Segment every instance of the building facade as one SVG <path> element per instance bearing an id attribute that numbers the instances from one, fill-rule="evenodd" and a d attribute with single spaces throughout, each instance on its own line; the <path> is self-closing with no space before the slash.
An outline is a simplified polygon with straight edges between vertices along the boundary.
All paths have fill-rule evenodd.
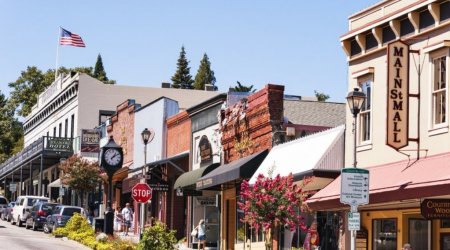
<path id="1" fill-rule="evenodd" d="M 341 37 L 342 46 L 347 56 L 349 68 L 348 83 L 349 92 L 357 87 L 366 94 L 366 99 L 356 120 L 357 134 L 346 132 L 346 167 L 353 166 L 353 153 L 355 149 L 357 167 L 369 170 L 369 204 L 360 206 L 361 228 L 356 237 L 357 249 L 401 249 L 403 244 L 410 243 L 414 249 L 449 249 L 450 231 L 448 224 L 450 217 L 447 207 L 450 203 L 450 164 L 450 150 L 448 85 L 449 73 L 450 5 L 450 1 L 421 1 L 407 0 L 395 1 L 387 0 L 363 10 L 349 17 L 349 31 Z M 319 210 L 335 210 L 348 211 L 349 207 L 339 203 L 341 179 L 339 178 L 308 200 L 310 207 Z M 350 235 L 345 217 L 343 217 L 345 236 L 341 238 L 340 249 L 350 249 Z M 352 127 L 353 115 L 347 111 L 347 128 Z M 356 146 L 352 143 L 356 135 Z"/>

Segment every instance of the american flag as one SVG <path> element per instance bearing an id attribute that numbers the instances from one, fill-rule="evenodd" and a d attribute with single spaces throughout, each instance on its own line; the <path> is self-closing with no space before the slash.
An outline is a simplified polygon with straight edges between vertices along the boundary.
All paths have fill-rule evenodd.
<path id="1" fill-rule="evenodd" d="M 61 29 L 61 34 L 60 41 L 60 45 L 68 45 L 78 47 L 86 47 L 81 37 L 78 35 L 62 28 Z"/>

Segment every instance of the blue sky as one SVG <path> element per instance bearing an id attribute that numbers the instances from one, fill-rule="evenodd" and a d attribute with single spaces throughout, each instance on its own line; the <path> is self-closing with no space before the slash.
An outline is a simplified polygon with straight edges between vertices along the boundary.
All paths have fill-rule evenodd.
<path id="1" fill-rule="evenodd" d="M 116 80 L 118 84 L 159 87 L 162 81 L 169 81 L 175 70 L 181 46 L 185 46 L 193 77 L 196 73 L 203 53 L 208 53 L 216 78 L 219 91 L 226 91 L 238 81 L 246 85 L 254 85 L 258 90 L 268 83 L 285 85 L 285 94 L 313 96 L 315 90 L 331 95 L 330 101 L 344 102 L 347 91 L 347 62 L 338 38 L 348 30 L 348 16 L 378 2 L 377 0 L 281 1 L 239 1 L 235 0 L 219 1 L 206 0 L 184 1 L 111 1 L 101 0 L 59 1 L 49 0 L 43 1 L 25 0 L 21 1 L 2 1 L 0 28 L 2 35 L 0 42 L 0 90 L 4 93 L 9 93 L 8 83 L 15 81 L 26 66 L 35 66 L 45 71 L 55 66 L 59 26 L 80 35 L 86 44 L 86 48 L 60 46 L 59 65 L 67 67 L 94 66 L 98 53 L 102 55 L 104 66 L 109 78 Z"/>

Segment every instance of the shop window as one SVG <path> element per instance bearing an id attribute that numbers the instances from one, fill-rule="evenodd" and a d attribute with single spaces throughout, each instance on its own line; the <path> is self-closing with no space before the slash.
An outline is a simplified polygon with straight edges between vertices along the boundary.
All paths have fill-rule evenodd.
<path id="1" fill-rule="evenodd" d="M 414 33 L 415 30 L 414 27 L 410 21 L 409 18 L 406 18 L 400 21 L 400 32 L 401 36 L 404 36 L 409 34 Z"/>
<path id="2" fill-rule="evenodd" d="M 394 40 L 395 38 L 396 40 L 396 36 L 395 34 L 389 25 L 382 28 L 382 34 L 383 39 L 382 37 L 383 44 Z"/>
<path id="3" fill-rule="evenodd" d="M 371 114 L 372 108 L 371 110 L 372 88 L 372 78 L 366 78 L 359 83 L 360 86 L 362 91 L 366 96 L 365 102 L 364 102 L 359 115 L 360 115 L 359 124 L 360 128 L 359 130 L 360 132 L 360 136 L 359 140 L 360 144 L 365 144 L 371 141 Z"/>
<path id="4" fill-rule="evenodd" d="M 431 14 L 428 10 L 427 10 L 420 12 L 419 22 L 419 26 L 420 30 L 427 28 L 433 25 L 434 25 L 435 22 L 434 19 Z"/>
<path id="5" fill-rule="evenodd" d="M 375 219 L 373 221 L 372 240 L 373 238 L 372 247 L 373 250 L 397 250 L 397 219 Z"/>
<path id="6" fill-rule="evenodd" d="M 362 50 L 361 49 L 359 45 L 356 40 L 352 40 L 351 43 L 351 56 L 357 55 L 361 53 Z"/>
<path id="7" fill-rule="evenodd" d="M 450 2 L 448 1 L 444 1 L 440 6 L 440 21 L 444 21 L 449 19 L 450 17 Z"/>
<path id="8" fill-rule="evenodd" d="M 447 97 L 447 88 L 446 55 L 438 58 L 433 59 L 433 71 L 432 102 L 432 128 L 436 128 L 446 124 L 447 123 L 446 114 L 447 107 L 446 101 Z"/>
<path id="9" fill-rule="evenodd" d="M 431 249 L 431 223 L 428 221 L 424 219 L 409 219 L 408 223 L 409 225 L 409 242 L 413 248 L 414 249 Z"/>

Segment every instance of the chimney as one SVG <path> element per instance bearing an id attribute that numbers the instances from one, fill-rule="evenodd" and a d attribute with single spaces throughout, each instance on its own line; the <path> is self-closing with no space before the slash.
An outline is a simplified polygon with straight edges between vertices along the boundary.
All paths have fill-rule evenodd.
<path id="1" fill-rule="evenodd" d="M 214 85 L 210 84 L 205 84 L 205 91 L 215 91 L 216 89 L 216 87 Z"/>

